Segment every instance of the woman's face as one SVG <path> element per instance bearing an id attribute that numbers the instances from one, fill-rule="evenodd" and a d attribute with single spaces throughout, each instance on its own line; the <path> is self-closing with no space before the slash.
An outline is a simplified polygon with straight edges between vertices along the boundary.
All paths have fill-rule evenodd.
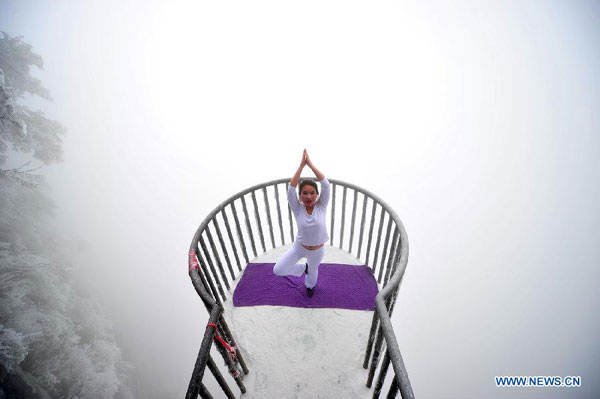
<path id="1" fill-rule="evenodd" d="M 313 207 L 316 202 L 318 196 L 316 192 L 315 188 L 309 185 L 304 185 L 301 189 L 300 195 L 300 199 L 303 204 L 307 207 Z"/>

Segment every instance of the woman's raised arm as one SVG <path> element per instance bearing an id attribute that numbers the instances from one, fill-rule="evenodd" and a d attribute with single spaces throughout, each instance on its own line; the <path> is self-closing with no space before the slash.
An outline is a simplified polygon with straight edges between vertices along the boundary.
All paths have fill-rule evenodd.
<path id="1" fill-rule="evenodd" d="M 299 181 L 301 173 L 304 167 L 307 163 L 307 154 L 306 150 L 304 150 L 301 163 L 300 164 L 297 170 L 292 178 L 290 182 L 290 186 L 295 187 L 296 187 Z"/>
<path id="2" fill-rule="evenodd" d="M 329 202 L 330 196 L 330 184 L 323 174 L 323 173 L 318 170 L 311 161 L 307 153 L 306 154 L 306 163 L 312 170 L 315 174 L 317 178 L 321 183 L 321 191 L 318 202 L 325 207 L 327 207 Z"/>
<path id="3" fill-rule="evenodd" d="M 308 155 L 306 150 L 304 150 L 305 157 L 305 161 L 306 163 L 311 169 L 315 174 L 315 175 L 319 181 L 322 181 L 325 177 L 314 165 L 311 161 Z"/>

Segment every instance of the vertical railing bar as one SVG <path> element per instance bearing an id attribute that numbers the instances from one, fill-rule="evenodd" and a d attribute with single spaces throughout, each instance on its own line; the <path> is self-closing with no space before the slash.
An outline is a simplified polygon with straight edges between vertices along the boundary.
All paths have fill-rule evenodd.
<path id="1" fill-rule="evenodd" d="M 200 269 L 203 267 L 199 265 L 204 263 L 198 260 L 198 267 L 196 270 L 199 279 L 203 289 L 208 293 L 208 297 L 214 300 L 214 295 L 210 288 L 202 271 Z M 208 301 L 203 298 L 199 292 L 197 285 L 198 283 L 194 283 L 194 276 L 193 271 L 190 271 L 189 275 L 192 280 L 194 287 L 201 297 L 204 304 L 207 309 L 212 305 L 212 301 Z"/>
<path id="2" fill-rule="evenodd" d="M 350 237 L 349 248 L 348 253 L 352 253 L 353 242 L 355 223 L 356 207 L 357 197 L 358 191 L 354 189 L 353 205 L 351 221 L 351 226 Z"/>
<path id="3" fill-rule="evenodd" d="M 391 302 L 389 306 L 389 310 L 388 314 L 391 316 L 392 313 L 395 305 L 399 290 L 399 287 L 401 283 L 400 281 L 398 288 L 393 294 L 391 298 Z M 402 279 L 401 280 L 402 282 Z"/>
<path id="4" fill-rule="evenodd" d="M 216 348 L 221 355 L 229 372 L 233 377 L 235 381 L 243 394 L 247 391 L 242 381 L 243 377 L 240 372 L 230 353 L 221 343 L 216 336 L 213 337 Z M 221 314 L 219 314 L 218 321 L 216 322 L 217 328 L 216 332 L 221 335 L 224 340 L 229 341 L 229 344 L 235 346 L 235 342 L 231 336 L 230 332 Z M 239 355 L 239 350 L 235 352 Z M 245 371 L 246 375 L 247 371 Z"/>
<path id="5" fill-rule="evenodd" d="M 216 269 L 215 269 L 213 264 L 207 247 L 202 237 L 200 235 L 199 240 L 205 258 L 207 262 L 211 272 L 210 277 L 212 277 L 215 281 L 217 285 L 219 291 L 224 301 L 226 297 L 225 293 L 222 288 L 221 283 L 217 275 Z M 215 298 L 217 297 L 216 295 Z"/>
<path id="6" fill-rule="evenodd" d="M 251 245 L 254 255 L 254 257 L 257 257 L 257 253 L 256 249 L 255 242 L 250 222 L 246 204 L 244 196 L 241 197 L 242 202 L 243 210 L 245 217 L 246 226 L 248 234 L 249 234 Z"/>
<path id="7" fill-rule="evenodd" d="M 258 227 L 260 240 L 263 251 L 263 253 L 266 252 L 266 248 L 265 244 L 263 231 L 259 213 L 257 202 L 256 198 L 255 191 L 252 191 L 251 194 L 252 199 L 255 211 L 255 217 Z"/>
<path id="8" fill-rule="evenodd" d="M 373 229 L 374 226 L 375 216 L 378 203 L 374 200 L 373 199 L 373 204 L 369 230 L 368 241 L 367 250 L 365 258 L 366 264 L 369 265 L 369 259 L 368 261 L 371 246 Z M 373 266 L 370 267 L 373 269 Z"/>
<path id="9" fill-rule="evenodd" d="M 229 399 L 235 399 L 235 396 L 229 387 L 223 376 L 214 361 L 210 353 L 208 357 L 207 365 L 210 371 L 211 371 L 217 382 L 227 397 Z"/>
<path id="10" fill-rule="evenodd" d="M 381 349 L 383 342 L 383 329 L 380 327 L 378 330 L 377 336 L 373 351 L 373 355 L 371 361 L 368 377 L 367 383 L 367 387 L 371 388 L 373 377 L 374 379 L 374 374 L 378 364 Z"/>
<path id="11" fill-rule="evenodd" d="M 390 214 L 389 216 L 388 221 L 388 223 L 386 229 L 386 233 L 383 251 L 382 253 L 381 262 L 378 278 L 378 283 L 381 283 L 381 279 L 384 268 L 386 256 L 389 258 L 392 256 L 387 252 L 389 243 L 389 239 L 393 220 Z"/>
<path id="12" fill-rule="evenodd" d="M 380 215 L 380 219 L 379 224 L 377 236 L 376 245 L 374 253 L 373 268 L 373 272 L 375 273 L 376 268 L 379 255 L 379 249 L 380 245 L 385 214 L 383 206 L 382 206 Z"/>
<path id="13" fill-rule="evenodd" d="M 290 201 L 285 201 L 287 202 L 288 213 L 290 229 L 291 242 L 294 242 L 293 221 L 291 208 L 289 202 Z M 289 182 L 286 182 L 286 197 L 287 199 L 287 194 L 289 190 Z"/>
<path id="14" fill-rule="evenodd" d="M 219 317 L 219 325 L 223 333 L 224 337 L 230 342 L 232 346 L 238 346 L 226 322 L 221 314 Z M 236 359 L 242 367 L 243 373 L 248 375 L 249 371 L 244 360 L 242 356 L 241 351 L 238 350 L 236 353 Z"/>
<path id="15" fill-rule="evenodd" d="M 241 227 L 235 206 L 234 201 L 232 201 L 230 205 L 232 210 L 233 215 L 236 228 L 236 232 L 241 246 L 244 257 L 246 263 L 249 263 L 249 260 L 243 235 Z"/>
<path id="16" fill-rule="evenodd" d="M 390 389 L 386 398 L 387 399 L 393 399 L 397 396 L 399 388 L 397 377 L 398 378 L 394 373 L 394 378 L 390 386 Z"/>
<path id="17" fill-rule="evenodd" d="M 218 253 L 211 233 L 208 224 L 205 231 L 206 232 L 208 240 L 217 264 L 220 274 L 225 285 L 228 291 L 230 288 L 227 277 L 226 277 L 224 269 Z"/>
<path id="18" fill-rule="evenodd" d="M 198 394 L 199 394 L 201 399 L 214 399 L 214 398 L 210 393 L 206 387 L 202 382 L 200 382 L 199 387 Z"/>
<path id="19" fill-rule="evenodd" d="M 393 310 L 393 309 L 397 295 L 399 286 L 398 286 L 395 291 L 394 290 L 385 302 L 385 305 L 387 310 L 388 316 L 391 317 Z"/>
<path id="20" fill-rule="evenodd" d="M 365 357 L 363 363 L 363 368 L 366 369 L 368 368 L 369 361 L 371 354 L 375 337 L 375 333 L 378 326 L 378 316 L 376 310 L 373 315 L 367 346 L 365 353 Z"/>
<path id="21" fill-rule="evenodd" d="M 238 267 L 238 271 L 242 271 L 241 264 L 233 236 L 231 229 L 226 212 L 226 208 L 224 206 L 221 212 L 221 213 L 225 223 L 226 229 L 232 250 Z"/>
<path id="22" fill-rule="evenodd" d="M 221 248 L 223 253 L 229 270 L 231 275 L 232 280 L 235 280 L 235 275 L 232 266 L 228 251 L 228 250 L 225 245 L 221 231 L 217 221 L 216 214 L 213 220 L 213 224 L 219 240 Z"/>
<path id="23" fill-rule="evenodd" d="M 409 399 L 414 397 L 408 376 L 400 353 L 398 353 L 399 359 L 397 359 L 400 363 L 400 370 L 394 369 L 394 380 L 398 386 L 392 397 L 395 397 L 398 389 L 400 390 L 401 396 L 403 398 Z M 402 278 L 401 278 L 397 288 L 395 290 L 391 296 L 386 302 L 385 305 L 388 310 L 388 315 L 391 316 L 393 309 L 398 293 Z M 396 374 L 398 370 L 401 374 L 400 376 Z"/>
<path id="24" fill-rule="evenodd" d="M 197 399 L 198 393 L 201 388 L 201 382 L 203 378 L 207 361 L 210 351 L 210 347 L 212 346 L 215 327 L 210 324 L 216 321 L 218 314 L 222 308 L 220 307 L 214 307 L 209 310 L 209 318 L 197 357 L 195 363 L 186 394 L 185 399 Z"/>
<path id="25" fill-rule="evenodd" d="M 331 218 L 330 239 L 330 245 L 332 245 L 333 247 L 334 233 L 335 212 L 335 208 L 336 190 L 337 184 L 333 183 L 331 185 L 332 187 L 331 214 Z"/>
<path id="26" fill-rule="evenodd" d="M 246 393 L 246 388 L 244 384 L 243 383 L 243 377 L 241 373 L 240 373 L 235 377 L 234 378 L 234 379 L 240 390 L 242 394 Z M 237 370 L 237 366 L 236 369 Z M 239 373 L 239 369 L 238 371 Z"/>
<path id="27" fill-rule="evenodd" d="M 216 337 L 214 337 L 215 345 L 218 351 L 221 355 L 227 367 L 229 372 L 233 377 L 236 383 L 240 389 L 242 393 L 246 393 L 246 389 L 242 381 L 242 377 L 236 365 L 232 359 L 228 350 L 218 341 Z"/>
<path id="28" fill-rule="evenodd" d="M 199 262 L 200 266 L 198 272 L 200 278 L 205 288 L 209 293 L 213 297 L 217 303 L 221 304 L 221 301 L 219 297 L 218 292 L 211 278 L 210 279 L 210 274 L 207 266 L 202 256 L 200 256 L 200 251 L 196 246 L 195 250 L 196 256 Z"/>
<path id="29" fill-rule="evenodd" d="M 195 290 L 199 296 L 207 310 L 209 310 L 213 307 L 215 302 L 218 302 L 214 298 L 203 274 L 200 270 L 200 262 L 197 260 L 195 269 L 190 270 L 189 276 L 192 281 Z"/>
<path id="30" fill-rule="evenodd" d="M 270 236 L 272 245 L 272 248 L 275 248 L 275 244 L 273 228 L 272 220 L 271 216 L 270 211 L 269 201 L 267 195 L 266 187 L 263 187 L 262 190 L 264 195 L 264 199 L 266 206 L 267 219 L 269 227 Z"/>
<path id="31" fill-rule="evenodd" d="M 283 226 L 280 202 L 278 190 L 278 184 L 275 184 L 274 186 L 276 202 L 277 206 L 277 212 L 280 231 L 281 235 L 281 239 L 282 245 L 285 245 L 285 241 L 284 237 Z"/>
<path id="32" fill-rule="evenodd" d="M 343 189 L 342 209 L 341 224 L 340 237 L 340 241 L 339 248 L 343 250 L 343 242 L 345 223 L 345 218 L 346 202 L 347 190 L 347 186 L 344 186 Z"/>
<path id="33" fill-rule="evenodd" d="M 393 275 L 395 271 L 401 255 L 401 250 L 400 252 L 401 246 L 401 235 L 398 239 L 397 249 L 394 258 L 390 272 L 389 271 L 389 276 L 393 276 Z M 396 292 L 399 288 L 399 284 L 396 290 Z"/>
<path id="34" fill-rule="evenodd" d="M 394 235 L 392 241 L 392 248 L 391 248 L 385 275 L 383 285 L 384 288 L 386 286 L 389 279 L 392 264 L 393 258 L 394 258 L 399 247 L 397 244 L 399 243 L 399 230 L 397 226 L 395 228 Z"/>
<path id="35" fill-rule="evenodd" d="M 360 258 L 360 253 L 361 255 L 363 237 L 364 229 L 364 224 L 366 216 L 366 208 L 368 200 L 368 196 L 365 194 L 363 194 L 364 199 L 363 202 L 362 212 L 361 223 L 359 238 L 358 251 L 357 258 Z"/>
<path id="36" fill-rule="evenodd" d="M 389 352 L 386 350 L 379 373 L 374 390 L 373 399 L 379 398 L 388 370 L 390 362 Z"/>

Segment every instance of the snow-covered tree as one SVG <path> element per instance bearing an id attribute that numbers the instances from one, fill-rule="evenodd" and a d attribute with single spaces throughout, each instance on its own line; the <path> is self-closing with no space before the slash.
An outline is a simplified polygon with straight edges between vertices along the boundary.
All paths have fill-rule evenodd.
<path id="1" fill-rule="evenodd" d="M 123 360 L 121 352 L 115 341 L 110 324 L 105 318 L 96 302 L 79 291 L 70 276 L 75 263 L 63 248 L 60 236 L 51 230 L 49 220 L 54 206 L 44 192 L 45 188 L 32 169 L 0 169 L 0 398 L 130 398 L 134 396 L 126 383 L 132 367 Z M 32 65 L 42 67 L 42 59 L 20 38 L 12 38 L 4 33 L 0 41 L 0 163 L 5 161 L 9 143 L 13 150 L 27 153 L 46 164 L 59 161 L 62 153 L 60 137 L 65 130 L 56 122 L 51 121 L 38 111 L 32 111 L 20 103 L 26 93 L 49 99 L 49 95 L 39 81 L 30 76 L 29 69 Z"/>
<path id="2" fill-rule="evenodd" d="M 12 37 L 1 31 L 0 46 L 0 166 L 6 161 L 6 154 L 10 144 L 14 150 L 26 153 L 33 152 L 33 157 L 47 164 L 61 160 L 62 154 L 61 137 L 64 133 L 64 128 L 58 123 L 47 118 L 42 112 L 33 110 L 17 103 L 26 93 L 50 100 L 50 96 L 39 80 L 31 76 L 30 71 L 31 66 L 43 68 L 43 61 L 41 57 L 33 52 L 31 46 L 23 41 L 21 37 Z"/>

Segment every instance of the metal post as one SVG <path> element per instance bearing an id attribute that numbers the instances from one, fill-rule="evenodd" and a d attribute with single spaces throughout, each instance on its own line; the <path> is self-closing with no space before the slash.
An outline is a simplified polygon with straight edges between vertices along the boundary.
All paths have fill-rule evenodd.
<path id="1" fill-rule="evenodd" d="M 379 249 L 381 240 L 383 224 L 384 219 L 385 215 L 383 207 L 382 208 L 380 216 L 380 219 L 377 236 L 376 245 L 374 253 L 373 268 L 374 273 L 376 268 L 379 254 Z"/>
<path id="2" fill-rule="evenodd" d="M 246 389 L 242 381 L 243 377 L 237 368 L 235 363 L 232 360 L 228 351 L 219 343 L 215 336 L 215 344 L 218 351 L 221 355 L 230 373 L 233 377 L 236 383 L 240 389 L 242 393 L 246 393 Z"/>
<path id="3" fill-rule="evenodd" d="M 382 389 L 385 379 L 389 367 L 390 361 L 388 351 L 386 351 L 383 358 L 382 365 L 380 369 L 380 372 L 378 376 L 374 390 L 373 399 L 378 399 Z"/>
<path id="4" fill-rule="evenodd" d="M 210 230 L 207 225 L 207 227 L 205 231 L 215 258 L 220 274 L 227 289 L 229 291 L 230 287 L 222 264 L 213 239 Z"/>
<path id="5" fill-rule="evenodd" d="M 238 268 L 238 271 L 242 272 L 241 264 L 237 251 L 237 250 L 231 229 L 226 212 L 224 207 L 221 212 L 223 218 L 225 223 L 226 229 L 232 250 L 235 257 Z"/>
<path id="6" fill-rule="evenodd" d="M 288 214 L 290 230 L 291 241 L 293 242 L 294 240 L 294 236 L 293 221 L 291 208 L 288 200 L 287 202 Z M 289 190 L 289 183 L 290 182 L 286 183 L 286 195 Z"/>
<path id="7" fill-rule="evenodd" d="M 210 393 L 204 384 L 201 381 L 199 388 L 199 393 L 201 398 L 204 399 L 214 399 L 214 398 Z"/>
<path id="8" fill-rule="evenodd" d="M 216 215 L 213 221 L 213 222 L 221 248 L 227 264 L 232 280 L 235 280 L 235 276 L 231 263 L 229 256 L 228 251 L 224 242 L 217 220 Z"/>
<path id="9" fill-rule="evenodd" d="M 212 278 L 214 279 L 217 284 L 218 289 L 224 301 L 226 298 L 225 293 L 217 276 L 217 273 L 212 262 L 209 252 L 204 241 L 200 235 L 199 241 L 203 252 L 210 269 Z"/>
<path id="10" fill-rule="evenodd" d="M 375 334 L 378 324 L 378 319 L 377 312 L 374 312 L 368 339 L 367 346 L 363 363 L 363 368 L 367 370 L 372 350 Z"/>
<path id="11" fill-rule="evenodd" d="M 209 354 L 208 358 L 207 365 L 209 369 L 212 373 L 216 380 L 228 399 L 235 399 L 235 397 L 228 385 L 223 376 L 216 365 L 212 357 Z"/>
<path id="12" fill-rule="evenodd" d="M 398 390 L 398 383 L 397 378 L 399 378 L 395 375 L 394 374 L 394 378 L 391 384 L 390 389 L 387 396 L 387 399 L 393 399 L 397 396 Z"/>
<path id="13" fill-rule="evenodd" d="M 257 223 L 261 245 L 263 250 L 263 254 L 266 250 L 263 231 L 258 208 L 257 202 L 255 194 L 255 191 L 251 191 L 251 196 L 253 203 L 255 211 L 255 218 Z"/>
<path id="14" fill-rule="evenodd" d="M 390 318 L 393 311 L 395 305 L 398 293 L 398 290 L 396 290 L 392 295 L 389 307 L 388 306 L 389 312 Z"/>
<path id="15" fill-rule="evenodd" d="M 245 216 L 245 220 L 248 234 L 249 234 L 252 249 L 255 257 L 257 256 L 257 254 L 254 237 L 252 231 L 245 199 L 242 195 L 241 199 L 242 201 L 243 211 Z"/>
<path id="16" fill-rule="evenodd" d="M 331 186 L 332 186 L 331 213 L 331 218 L 330 239 L 330 245 L 332 245 L 333 247 L 334 231 L 335 211 L 335 206 L 336 188 L 336 184 L 332 183 Z"/>
<path id="17" fill-rule="evenodd" d="M 382 301 L 383 297 L 378 296 L 376 302 L 377 312 L 380 318 L 380 330 L 384 331 L 390 357 L 401 394 L 404 399 L 413 399 L 414 397 L 408 376 L 398 345 L 388 312 L 388 308 L 386 306 L 386 302 Z M 382 293 L 390 294 L 393 292 L 388 289 L 384 289 Z"/>
<path id="18" fill-rule="evenodd" d="M 368 260 L 370 252 L 371 244 L 372 240 L 372 236 L 375 218 L 376 208 L 377 208 L 377 204 L 374 200 L 373 203 L 372 212 L 371 216 L 368 240 L 367 250 L 365 260 L 367 265 L 369 264 L 369 260 Z M 373 266 L 370 267 L 373 269 Z"/>
<path id="19" fill-rule="evenodd" d="M 285 242 L 283 230 L 282 216 L 280 206 L 280 202 L 278 190 L 278 186 L 276 183 L 274 186 L 276 202 L 277 207 L 277 211 L 279 226 L 281 235 L 281 239 L 282 245 L 285 245 Z"/>
<path id="20" fill-rule="evenodd" d="M 351 223 L 351 228 L 350 237 L 349 248 L 348 252 L 352 253 L 353 239 L 354 235 L 355 221 L 356 210 L 357 196 L 358 193 L 357 190 L 353 190 L 354 192 L 353 205 Z"/>
<path id="21" fill-rule="evenodd" d="M 397 250 L 395 255 L 392 264 L 390 272 L 390 276 L 393 276 L 400 259 L 401 253 L 400 249 L 401 247 L 401 235 L 398 239 Z M 396 289 L 396 291 L 399 287 L 399 284 Z"/>
<path id="22" fill-rule="evenodd" d="M 398 243 L 399 245 L 399 230 L 397 226 L 395 228 L 394 235 L 392 241 L 392 248 L 391 248 L 386 269 L 383 285 L 385 287 L 389 279 L 390 273 L 392 266 L 392 262 L 395 257 L 397 249 L 399 248 Z"/>
<path id="23" fill-rule="evenodd" d="M 219 319 L 219 324 L 228 340 L 235 346 L 237 346 L 237 344 L 226 322 L 222 315 L 221 315 Z M 240 351 L 238 349 L 236 356 L 237 360 L 240 364 L 245 375 L 249 373 L 249 371 L 244 360 Z"/>
<path id="24" fill-rule="evenodd" d="M 341 222 L 340 237 L 340 241 L 339 248 L 343 250 L 343 242 L 345 223 L 345 216 L 346 202 L 347 188 L 345 185 L 343 188 L 342 210 Z"/>
<path id="25" fill-rule="evenodd" d="M 360 231 L 359 239 L 358 250 L 357 258 L 360 258 L 360 253 L 361 255 L 363 237 L 364 229 L 364 224 L 366 216 L 366 209 L 368 198 L 366 194 L 363 194 L 364 199 L 363 202 L 362 213 Z"/>
<path id="26" fill-rule="evenodd" d="M 242 248 L 242 252 L 246 263 L 249 263 L 249 260 L 243 235 L 242 231 L 235 206 L 234 201 L 232 201 L 230 205 L 231 207 L 234 218 L 234 221 L 236 226 L 236 230 L 239 241 Z"/>
<path id="27" fill-rule="evenodd" d="M 207 361 L 208 354 L 212 345 L 215 328 L 213 326 L 207 325 L 195 364 L 186 395 L 186 399 L 197 398 Z M 214 306 L 210 311 L 209 321 L 208 324 L 215 323 L 222 308 L 219 306 Z"/>
<path id="28" fill-rule="evenodd" d="M 386 231 L 384 246 L 381 259 L 381 263 L 378 278 L 378 282 L 381 283 L 381 279 L 384 268 L 386 256 L 386 254 L 388 258 L 391 258 L 391 253 L 387 253 L 389 243 L 389 239 L 392 223 L 392 218 L 390 217 L 389 216 Z"/>
<path id="29" fill-rule="evenodd" d="M 378 364 L 379 358 L 381 352 L 381 348 L 383 344 L 383 332 L 381 328 L 380 328 L 377 334 L 377 336 L 373 351 L 373 352 L 367 383 L 367 387 L 371 387 L 372 381 L 374 377 L 374 374 Z"/>
<path id="30" fill-rule="evenodd" d="M 270 209 L 269 202 L 267 196 L 266 187 L 263 187 L 262 190 L 264 195 L 264 199 L 266 207 L 267 220 L 268 222 L 270 235 L 272 246 L 272 248 L 275 248 L 275 243 L 273 229 L 272 221 L 270 213 Z"/>
<path id="31" fill-rule="evenodd" d="M 211 297 L 220 304 L 221 302 L 217 290 L 214 285 L 210 278 L 210 274 L 205 263 L 203 259 L 199 253 L 199 251 L 196 247 L 196 256 L 199 262 L 200 267 L 198 269 L 198 274 L 204 287 Z"/>

